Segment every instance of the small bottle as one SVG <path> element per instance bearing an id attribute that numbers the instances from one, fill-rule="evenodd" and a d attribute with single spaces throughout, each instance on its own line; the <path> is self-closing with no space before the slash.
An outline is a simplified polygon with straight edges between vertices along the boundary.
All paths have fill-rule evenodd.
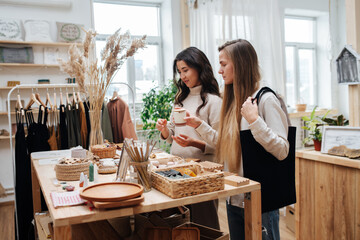
<path id="1" fill-rule="evenodd" d="M 92 182 L 94 181 L 94 166 L 92 162 L 91 161 L 89 168 L 89 181 Z"/>
<path id="2" fill-rule="evenodd" d="M 84 179 L 84 174 L 82 171 L 80 175 L 79 187 L 83 187 L 84 185 L 85 177 Z"/>

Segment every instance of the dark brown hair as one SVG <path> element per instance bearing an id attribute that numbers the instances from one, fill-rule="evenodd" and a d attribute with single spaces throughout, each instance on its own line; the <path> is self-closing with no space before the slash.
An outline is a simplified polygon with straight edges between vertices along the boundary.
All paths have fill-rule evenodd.
<path id="1" fill-rule="evenodd" d="M 183 106 L 182 102 L 186 99 L 190 92 L 190 90 L 180 78 L 178 80 L 176 77 L 178 73 L 177 62 L 182 60 L 187 64 L 189 68 L 193 68 L 197 71 L 199 76 L 199 80 L 202 86 L 200 96 L 202 100 L 202 104 L 197 108 L 196 114 L 198 115 L 201 108 L 203 108 L 207 103 L 207 95 L 208 93 L 220 96 L 219 87 L 218 83 L 214 75 L 213 70 L 209 61 L 205 54 L 202 51 L 195 47 L 189 47 L 177 54 L 176 58 L 174 59 L 173 66 L 173 80 L 178 89 L 175 98 L 175 104 L 180 104 L 178 105 Z"/>

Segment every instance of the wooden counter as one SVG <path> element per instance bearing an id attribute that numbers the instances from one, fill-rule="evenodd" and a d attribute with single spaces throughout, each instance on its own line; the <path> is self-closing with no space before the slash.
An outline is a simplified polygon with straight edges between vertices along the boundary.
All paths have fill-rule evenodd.
<path id="1" fill-rule="evenodd" d="M 95 209 L 90 211 L 88 207 L 83 205 L 78 206 L 54 208 L 49 194 L 54 191 L 64 191 L 59 187 L 54 185 L 55 176 L 54 165 L 43 165 L 39 164 L 39 159 L 31 158 L 32 166 L 33 198 L 34 212 L 41 212 L 40 191 L 41 188 L 54 225 L 54 234 L 55 239 L 71 239 L 71 229 L 70 225 L 120 217 L 169 208 L 221 198 L 242 193 L 250 193 L 250 199 L 246 200 L 245 204 L 246 232 L 246 239 L 261 239 L 261 201 L 260 184 L 250 180 L 250 184 L 238 187 L 234 187 L 226 184 L 224 190 L 177 199 L 173 199 L 154 189 L 144 194 L 145 200 L 142 204 L 132 207 L 104 210 Z M 99 175 L 99 182 L 110 182 L 114 180 L 116 174 Z M 79 190 L 78 182 L 69 182 Z"/>
<path id="2" fill-rule="evenodd" d="M 298 150 L 296 153 L 296 182 L 297 202 L 295 206 L 296 234 L 296 239 L 313 240 L 323 239 L 330 240 L 345 239 L 349 240 L 354 239 L 360 239 L 360 160 L 352 160 L 348 158 L 334 156 L 311 150 Z"/>

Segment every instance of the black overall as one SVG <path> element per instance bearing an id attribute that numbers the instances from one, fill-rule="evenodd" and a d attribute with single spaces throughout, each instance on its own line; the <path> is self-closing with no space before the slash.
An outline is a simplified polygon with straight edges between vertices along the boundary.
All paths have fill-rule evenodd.
<path id="1" fill-rule="evenodd" d="M 31 172 L 31 164 L 27 148 L 24 129 L 23 120 L 24 117 L 21 114 L 22 109 L 16 111 L 16 118 L 17 130 L 15 136 L 15 188 L 16 206 L 15 219 L 17 222 L 17 229 L 19 234 L 17 235 L 16 239 L 34 239 L 34 230 L 33 226 L 31 222 L 33 219 L 32 189 Z"/>

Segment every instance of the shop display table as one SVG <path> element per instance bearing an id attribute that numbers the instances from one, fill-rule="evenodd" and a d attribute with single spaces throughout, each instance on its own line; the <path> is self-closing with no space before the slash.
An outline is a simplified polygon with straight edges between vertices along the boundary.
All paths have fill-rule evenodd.
<path id="1" fill-rule="evenodd" d="M 61 151 L 56 151 L 36 153 L 31 154 L 31 161 L 32 183 L 34 212 L 41 212 L 41 207 L 40 188 L 44 196 L 48 209 L 53 221 L 54 231 L 54 239 L 71 239 L 71 229 L 70 225 L 127 216 L 185 205 L 216 199 L 222 198 L 242 193 L 248 193 L 245 202 L 245 229 L 246 239 L 261 239 L 261 202 L 260 183 L 252 181 L 246 185 L 238 187 L 234 187 L 226 184 L 224 190 L 176 199 L 173 199 L 154 189 L 144 194 L 145 200 L 140 205 L 129 207 L 105 210 L 94 209 L 90 210 L 88 206 L 84 205 L 54 208 L 50 197 L 50 193 L 56 191 L 60 192 L 63 191 L 60 186 L 55 186 L 54 182 L 55 178 L 54 164 L 43 164 L 47 161 L 36 157 L 47 155 L 52 159 L 58 158 L 64 152 L 69 150 L 63 150 Z M 114 180 L 116 174 L 98 175 L 98 182 L 110 182 Z M 70 183 L 74 185 L 76 190 L 80 190 L 78 182 L 74 181 Z"/>

